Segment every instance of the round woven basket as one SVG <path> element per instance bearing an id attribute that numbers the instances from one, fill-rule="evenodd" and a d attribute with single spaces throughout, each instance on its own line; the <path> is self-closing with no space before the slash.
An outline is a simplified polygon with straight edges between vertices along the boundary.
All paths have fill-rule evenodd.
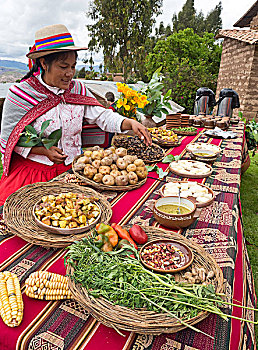
<path id="1" fill-rule="evenodd" d="M 117 191 L 127 191 L 139 188 L 140 187 L 146 182 L 147 178 L 137 182 L 136 184 L 132 185 L 121 186 L 113 185 L 113 186 L 102 184 L 104 183 L 98 183 L 92 180 L 87 178 L 84 174 L 79 172 L 75 170 L 74 165 L 76 162 L 82 155 L 79 155 L 73 160 L 72 165 L 72 169 L 75 175 L 82 181 L 88 185 L 95 188 L 100 190 Z"/>
<path id="2" fill-rule="evenodd" d="M 5 222 L 9 230 L 14 234 L 33 244 L 40 245 L 52 248 L 62 248 L 67 246 L 87 235 L 91 228 L 92 227 L 86 227 L 84 233 L 74 234 L 58 234 L 52 233 L 38 226 L 33 215 L 33 206 L 45 195 L 51 194 L 55 195 L 64 192 L 68 192 L 81 193 L 87 196 L 99 198 L 98 203 L 101 210 L 100 222 L 108 223 L 112 215 L 112 211 L 111 206 L 105 198 L 97 192 L 90 188 L 84 187 L 74 184 L 67 184 L 57 181 L 47 183 L 41 182 L 25 186 L 15 192 L 8 197 L 4 205 L 3 213 Z"/>
<path id="3" fill-rule="evenodd" d="M 182 140 L 180 139 L 179 138 L 177 142 L 173 142 L 162 140 L 161 138 L 153 137 L 152 136 L 153 141 L 160 146 L 164 148 L 169 148 L 176 147 L 180 145 Z"/>
<path id="4" fill-rule="evenodd" d="M 173 130 L 175 134 L 179 135 L 188 136 L 193 136 L 197 134 L 198 132 L 198 130 L 192 132 L 188 131 L 177 130 L 176 127 L 174 130 L 172 127 L 172 131 Z"/>
<path id="5" fill-rule="evenodd" d="M 180 331 L 186 327 L 168 314 L 164 313 L 157 313 L 152 311 L 148 311 L 140 309 L 134 310 L 119 305 L 115 305 L 102 297 L 96 298 L 88 295 L 86 288 L 79 284 L 75 284 L 73 280 L 69 276 L 73 276 L 73 268 L 68 264 L 67 271 L 69 287 L 75 299 L 90 312 L 92 316 L 105 325 L 117 329 L 136 332 L 142 334 L 150 334 L 173 333 Z M 221 270 L 214 259 L 200 246 L 188 240 L 179 234 L 170 232 L 154 227 L 144 227 L 145 232 L 149 235 L 149 240 L 165 238 L 176 240 L 185 244 L 191 249 L 194 255 L 194 260 L 192 266 L 199 267 L 203 267 L 208 270 L 213 270 L 215 274 L 213 284 L 217 293 L 223 292 L 223 275 Z M 187 320 L 188 325 L 193 325 L 208 317 L 208 312 L 201 312 L 195 317 Z M 180 281 L 184 272 L 188 271 L 189 268 L 175 275 Z"/>
<path id="6" fill-rule="evenodd" d="M 137 155 L 137 156 L 141 159 L 147 164 L 151 164 L 159 162 L 164 158 L 165 154 L 164 150 L 156 143 L 152 143 L 152 147 L 155 147 L 160 149 L 162 153 L 162 156 L 154 160 L 146 159 L 142 157 Z M 113 136 L 111 143 L 114 147 L 121 147 L 116 145 L 116 140 L 129 138 L 133 136 L 120 135 L 117 135 Z M 132 153 L 134 152 L 130 150 L 128 153 L 130 155 L 135 155 L 137 154 Z M 126 148 L 128 148 L 125 146 L 120 146 Z"/>

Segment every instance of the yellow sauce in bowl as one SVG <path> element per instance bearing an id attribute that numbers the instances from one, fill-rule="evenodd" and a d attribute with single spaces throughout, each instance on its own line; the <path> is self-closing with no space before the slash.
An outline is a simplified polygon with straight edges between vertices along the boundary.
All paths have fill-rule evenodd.
<path id="1" fill-rule="evenodd" d="M 187 214 L 191 212 L 191 211 L 192 210 L 187 207 L 180 205 L 180 213 L 179 213 L 178 206 L 179 205 L 169 204 L 163 204 L 165 205 L 158 206 L 157 209 L 162 212 L 170 214 Z"/>

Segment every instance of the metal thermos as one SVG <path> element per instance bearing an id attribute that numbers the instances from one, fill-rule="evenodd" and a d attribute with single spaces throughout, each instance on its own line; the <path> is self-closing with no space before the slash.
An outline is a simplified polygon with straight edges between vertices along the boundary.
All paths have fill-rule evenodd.
<path id="1" fill-rule="evenodd" d="M 232 89 L 226 88 L 225 88 L 220 91 L 219 98 L 217 102 L 218 106 L 217 113 L 218 116 L 231 117 L 234 108 L 239 108 L 240 106 L 239 97 L 237 93 L 237 92 Z"/>
<path id="2" fill-rule="evenodd" d="M 202 87 L 197 90 L 196 94 L 194 110 L 194 114 L 197 115 L 206 115 L 210 114 L 210 112 L 215 105 L 215 96 L 214 92 L 210 89 L 206 87 Z"/>

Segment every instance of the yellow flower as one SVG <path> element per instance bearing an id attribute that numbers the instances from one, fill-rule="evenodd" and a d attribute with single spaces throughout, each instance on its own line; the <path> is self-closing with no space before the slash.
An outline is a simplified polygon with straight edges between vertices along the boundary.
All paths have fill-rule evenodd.
<path id="1" fill-rule="evenodd" d="M 124 107 L 126 111 L 130 110 L 130 106 L 127 104 L 127 100 L 126 98 L 124 99 L 119 99 L 117 102 L 117 107 L 119 108 Z"/>

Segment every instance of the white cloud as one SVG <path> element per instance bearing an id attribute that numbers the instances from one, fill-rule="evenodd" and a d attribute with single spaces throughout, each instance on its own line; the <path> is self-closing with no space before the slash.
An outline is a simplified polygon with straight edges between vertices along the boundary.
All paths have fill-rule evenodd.
<path id="1" fill-rule="evenodd" d="M 26 54 L 34 42 L 34 35 L 37 30 L 44 26 L 57 23 L 61 23 L 67 26 L 73 37 L 76 45 L 83 46 L 87 46 L 90 39 L 87 30 L 86 25 L 91 23 L 91 19 L 86 17 L 86 13 L 89 9 L 89 0 L 0 0 L 0 59 L 13 59 L 27 63 Z M 232 28 L 233 24 L 250 8 L 255 0 L 222 0 L 223 12 L 222 11 L 223 28 Z M 186 0 L 163 0 L 163 14 L 156 19 L 158 24 L 161 20 L 166 24 L 171 24 L 171 19 L 173 14 L 181 9 Z M 195 0 L 195 6 L 198 12 L 202 10 L 205 15 L 218 4 L 219 0 Z M 103 58 L 101 53 L 95 53 L 94 58 L 95 64 L 99 64 Z M 79 58 L 83 57 L 85 53 L 80 53 Z"/>

